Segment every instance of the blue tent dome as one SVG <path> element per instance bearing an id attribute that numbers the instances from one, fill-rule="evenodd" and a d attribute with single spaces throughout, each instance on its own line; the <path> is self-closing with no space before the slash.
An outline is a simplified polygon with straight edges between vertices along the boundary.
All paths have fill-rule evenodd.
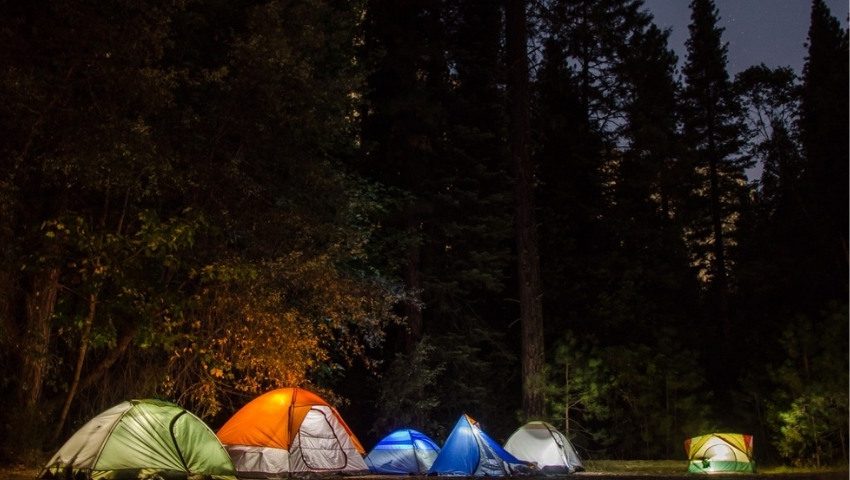
<path id="1" fill-rule="evenodd" d="M 533 468 L 528 463 L 518 459 L 506 451 L 485 433 L 480 428 L 475 420 L 464 414 L 458 421 L 428 473 L 442 475 L 453 475 L 500 476 L 524 473 L 530 473 Z"/>
<path id="2" fill-rule="evenodd" d="M 393 432 L 382 439 L 365 458 L 366 463 L 372 473 L 395 474 L 425 474 L 431 466 L 441 450 L 436 443 L 426 435 L 416 430 L 410 429 L 401 429 Z"/>

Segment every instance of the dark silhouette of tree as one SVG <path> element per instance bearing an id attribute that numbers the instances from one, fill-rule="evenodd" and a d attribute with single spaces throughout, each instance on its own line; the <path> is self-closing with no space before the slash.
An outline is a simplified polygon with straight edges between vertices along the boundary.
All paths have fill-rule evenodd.
<path id="1" fill-rule="evenodd" d="M 692 11 L 687 44 L 688 55 L 683 70 L 685 82 L 681 102 L 684 139 L 689 149 L 693 170 L 693 203 L 690 207 L 690 241 L 696 261 L 702 265 L 704 278 L 710 285 L 711 296 L 711 320 L 720 327 L 720 336 L 727 346 L 733 337 L 733 320 L 730 311 L 730 246 L 734 244 L 735 221 L 745 183 L 744 170 L 749 162 L 739 154 L 742 130 L 726 67 L 727 45 L 721 41 L 722 28 L 718 26 L 718 12 L 712 0 L 693 0 L 690 5 Z"/>
<path id="2" fill-rule="evenodd" d="M 596 273 L 610 245 L 610 236 L 603 218 L 605 211 L 603 164 L 603 140 L 582 105 L 577 78 L 569 65 L 564 46 L 557 38 L 550 36 L 544 40 L 541 64 L 537 71 L 534 85 L 532 117 L 535 144 L 534 160 L 540 173 L 537 196 L 540 206 L 540 227 L 541 271 L 544 291 L 543 300 L 547 319 L 545 327 L 549 338 L 557 337 L 566 328 L 582 328 L 597 323 L 591 312 L 597 301 L 596 290 L 605 282 Z"/>
<path id="3" fill-rule="evenodd" d="M 806 269 L 810 252 L 799 247 L 806 243 L 807 230 L 801 188 L 802 161 L 801 150 L 796 133 L 796 122 L 799 103 L 799 88 L 794 73 L 788 68 L 770 69 L 762 65 L 747 69 L 736 76 L 734 87 L 748 132 L 745 152 L 762 165 L 762 175 L 741 220 L 740 263 L 736 271 L 741 289 L 737 303 L 743 308 L 742 315 L 749 319 L 745 330 L 756 336 L 756 332 L 776 324 L 778 318 L 788 318 L 802 309 L 804 293 L 798 292 L 806 282 L 802 282 L 799 273 Z M 782 273 L 793 271 L 799 274 L 789 275 Z"/>
<path id="4" fill-rule="evenodd" d="M 440 4 L 426 2 L 372 2 L 367 7 L 364 53 L 366 61 L 372 70 L 367 80 L 366 107 L 364 111 L 362 136 L 364 156 L 359 169 L 368 177 L 397 190 L 392 216 L 387 222 L 386 239 L 396 239 L 381 253 L 390 257 L 390 268 L 404 278 L 409 297 L 404 304 L 404 314 L 407 320 L 404 349 L 411 353 L 423 331 L 423 317 L 421 299 L 423 284 L 422 258 L 427 226 L 434 213 L 432 194 L 435 188 L 433 170 L 436 159 L 442 152 L 440 141 L 444 120 L 443 95 L 446 67 L 440 44 L 443 40 Z"/>
<path id="5" fill-rule="evenodd" d="M 808 34 L 808 51 L 803 72 L 799 127 L 804 160 L 803 187 L 807 214 L 811 223 L 812 243 L 804 248 L 811 248 L 817 261 L 812 266 L 815 283 L 809 288 L 821 291 L 824 296 L 813 302 L 821 302 L 827 298 L 846 298 L 847 290 L 848 254 L 848 146 L 848 98 L 847 94 L 848 76 L 848 34 L 831 14 L 822 0 L 812 0 L 811 22 Z"/>

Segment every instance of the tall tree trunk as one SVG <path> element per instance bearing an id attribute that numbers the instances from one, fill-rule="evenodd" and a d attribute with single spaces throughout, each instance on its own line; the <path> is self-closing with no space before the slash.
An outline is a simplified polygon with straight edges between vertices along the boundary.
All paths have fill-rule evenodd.
<path id="1" fill-rule="evenodd" d="M 97 301 L 97 294 L 93 293 L 89 295 L 88 312 L 84 321 L 77 358 L 71 384 L 67 393 L 65 401 L 58 421 L 55 430 L 51 439 L 51 443 L 55 443 L 61 434 L 69 413 L 72 402 L 77 392 L 90 341 L 91 332 L 93 325 L 96 311 Z"/>
<path id="2" fill-rule="evenodd" d="M 10 268 L 6 269 L 5 266 L 0 266 L 0 298 L 0 345 L 6 346 L 7 345 L 11 346 L 13 339 L 17 337 L 18 329 L 14 320 L 14 315 L 15 291 L 16 293 L 14 270 Z"/>
<path id="3" fill-rule="evenodd" d="M 508 0 L 506 14 L 506 39 L 509 82 L 511 127 L 510 136 L 510 149 L 514 167 L 516 187 L 516 200 L 515 218 L 521 326 L 522 358 L 522 405 L 527 418 L 539 418 L 545 415 L 544 381 L 543 376 L 544 356 L 542 305 L 540 294 L 540 273 L 533 196 L 534 168 L 530 155 L 529 71 L 528 66 L 526 4 L 525 0 Z"/>
<path id="4" fill-rule="evenodd" d="M 51 327 L 51 319 L 55 305 L 58 291 L 59 267 L 51 267 L 37 273 L 32 277 L 30 287 L 25 299 L 26 329 L 22 353 L 23 361 L 19 391 L 19 400 L 28 409 L 34 409 L 41 396 L 43 381 L 47 366 L 49 342 Z"/>
<path id="5" fill-rule="evenodd" d="M 723 330 L 724 345 L 731 345 L 732 335 L 732 327 L 729 311 L 728 286 L 725 243 L 723 229 L 723 218 L 719 180 L 718 159 L 714 129 L 715 120 L 713 107 L 714 103 L 710 101 L 708 105 L 708 147 L 707 151 L 709 163 L 711 210 L 713 234 L 714 238 L 713 247 L 714 256 L 713 269 L 714 278 L 712 283 L 717 297 L 717 318 Z"/>

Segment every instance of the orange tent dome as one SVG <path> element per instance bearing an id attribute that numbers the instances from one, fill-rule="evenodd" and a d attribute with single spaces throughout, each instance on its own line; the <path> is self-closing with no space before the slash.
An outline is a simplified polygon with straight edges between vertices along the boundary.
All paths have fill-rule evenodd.
<path id="1" fill-rule="evenodd" d="M 301 388 L 281 388 L 266 393 L 254 399 L 234 414 L 221 428 L 217 434 L 220 440 L 228 449 L 239 472 L 278 473 L 282 471 L 292 471 L 365 470 L 366 466 L 361 456 L 365 451 L 359 441 L 336 410 L 317 394 Z"/>

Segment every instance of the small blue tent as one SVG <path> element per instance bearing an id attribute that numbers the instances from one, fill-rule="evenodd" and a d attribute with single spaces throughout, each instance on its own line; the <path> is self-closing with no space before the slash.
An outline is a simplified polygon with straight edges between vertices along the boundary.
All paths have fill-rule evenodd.
<path id="1" fill-rule="evenodd" d="M 427 436 L 419 431 L 411 429 L 401 429 L 393 432 L 382 439 L 365 458 L 366 463 L 372 473 L 393 474 L 426 474 L 441 450 L 438 445 Z"/>
<path id="2" fill-rule="evenodd" d="M 518 459 L 506 451 L 485 433 L 480 428 L 475 420 L 464 414 L 459 419 L 429 471 L 428 474 L 449 475 L 503 476 L 524 473 L 530 473 L 533 467 L 529 464 Z"/>

